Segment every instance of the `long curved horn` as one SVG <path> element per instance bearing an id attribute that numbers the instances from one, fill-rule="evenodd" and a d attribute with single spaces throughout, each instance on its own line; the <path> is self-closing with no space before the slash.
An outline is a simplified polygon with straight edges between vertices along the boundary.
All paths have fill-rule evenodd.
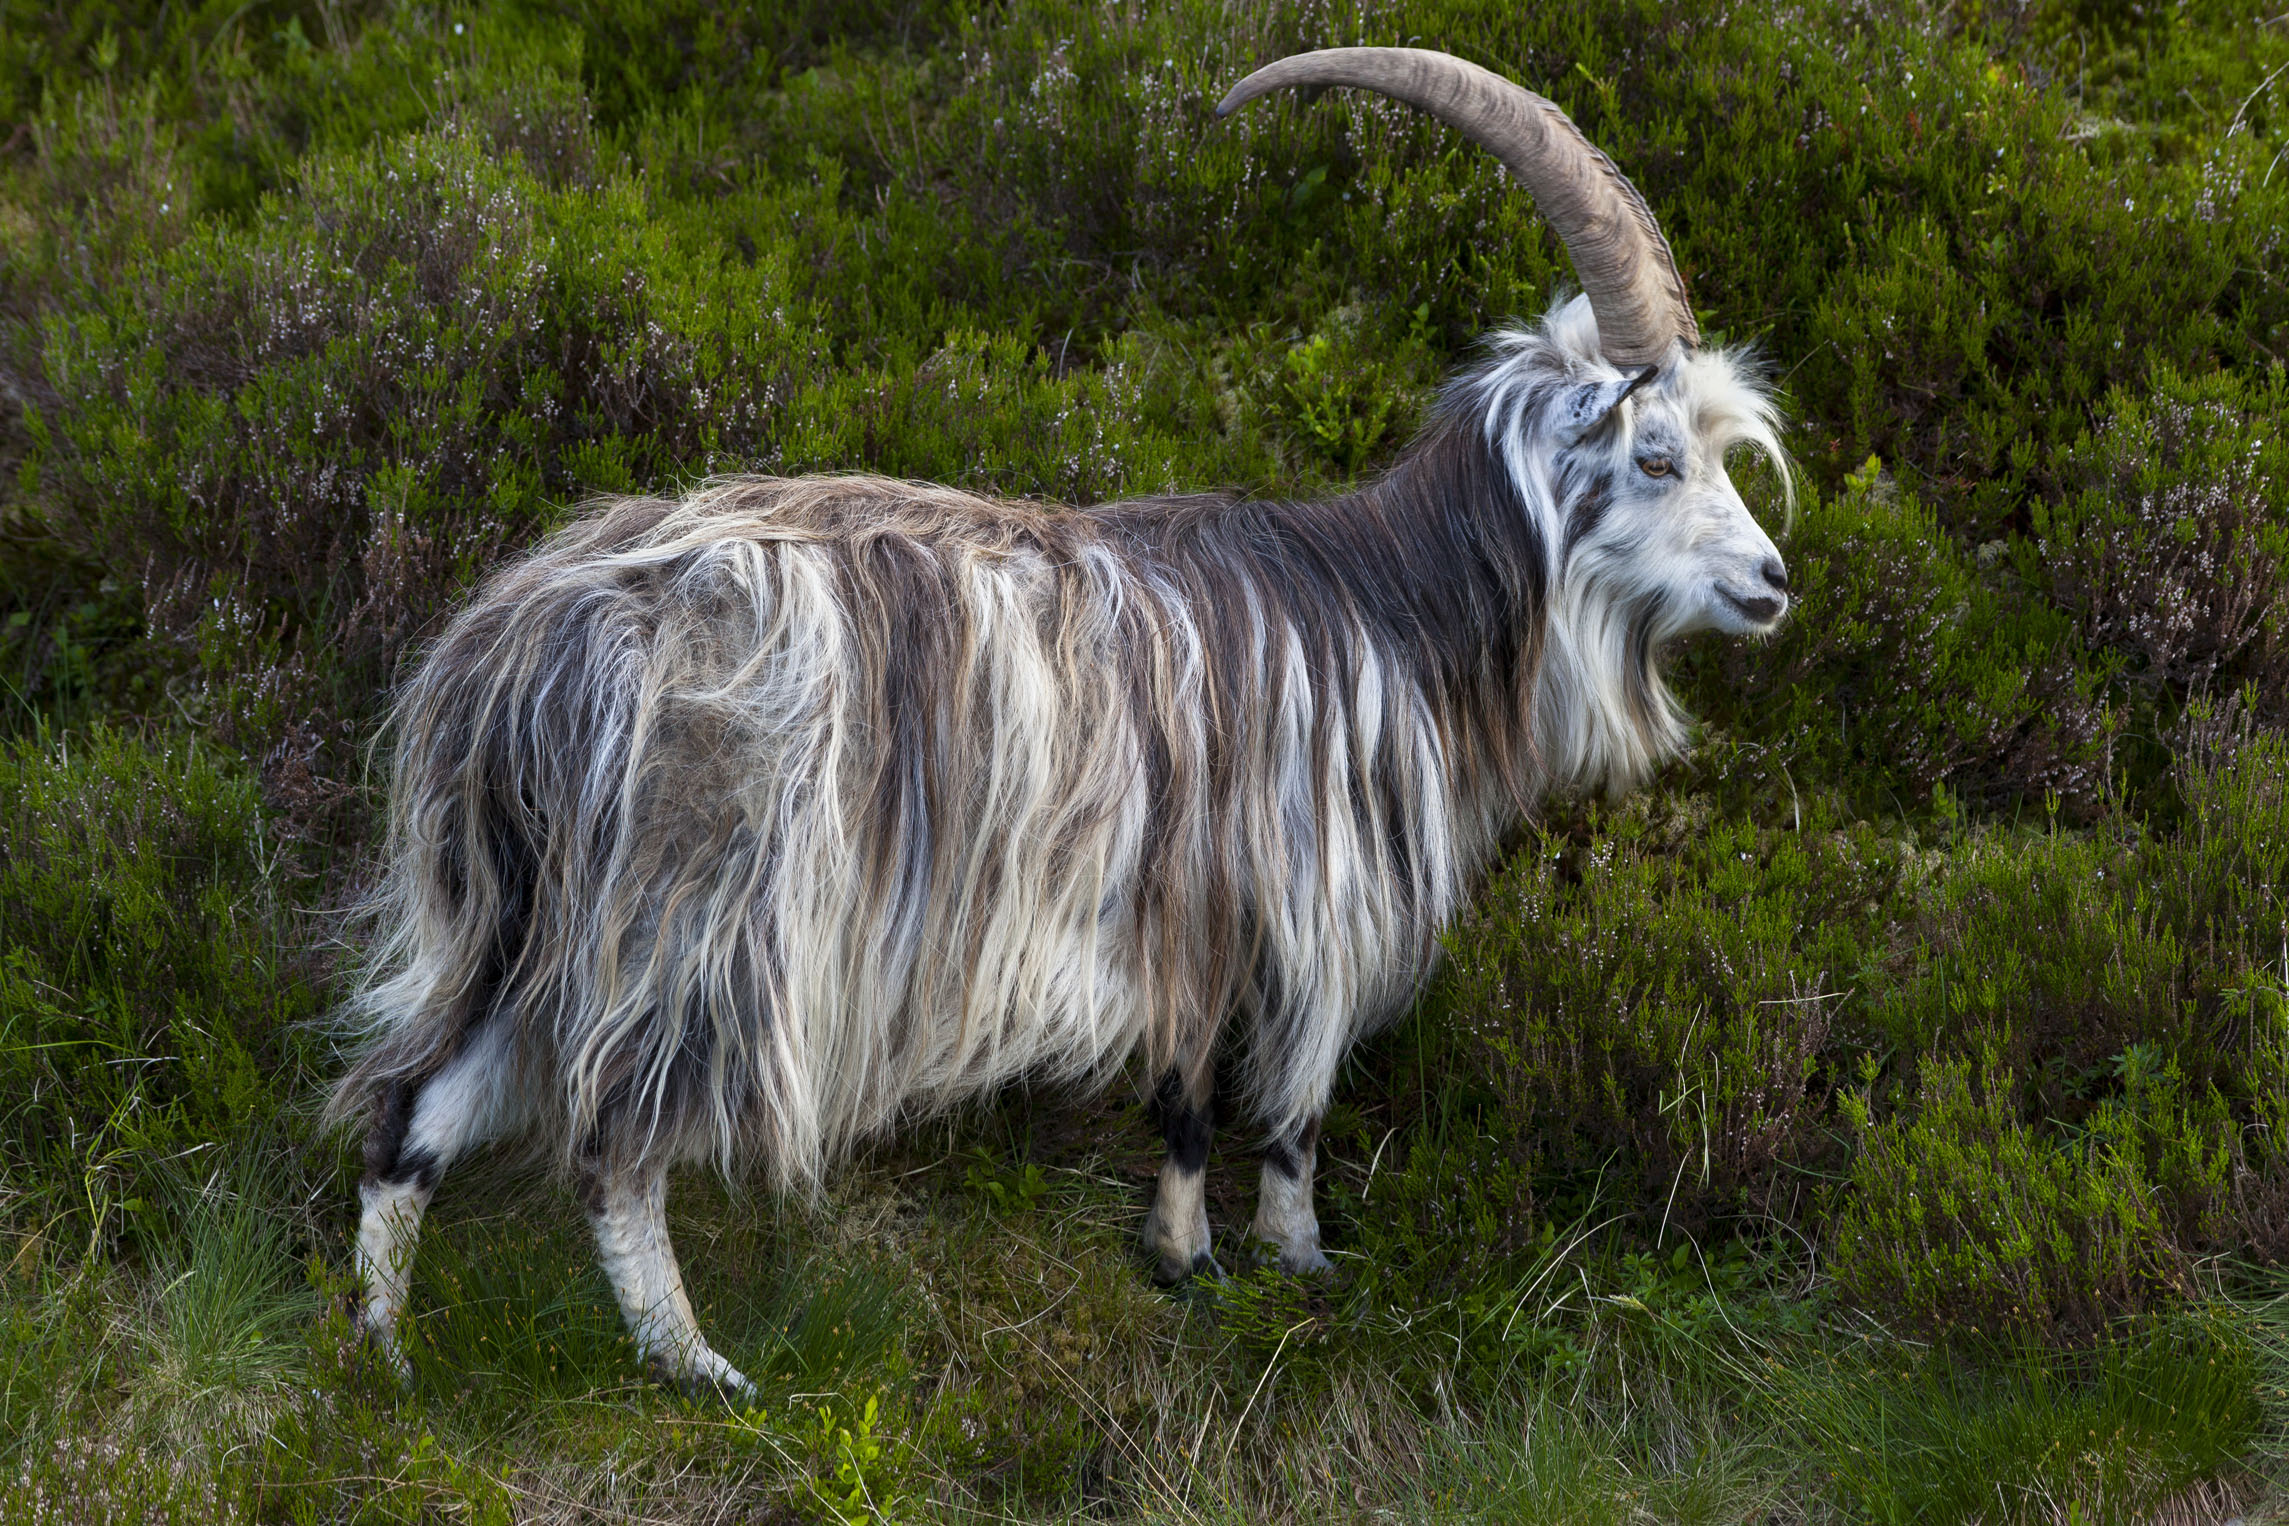
<path id="1" fill-rule="evenodd" d="M 1601 350 L 1620 367 L 1659 362 L 1674 340 L 1695 347 L 1700 338 L 1672 255 L 1649 208 L 1631 183 L 1555 103 L 1477 65 L 1444 53 L 1412 48 L 1351 47 L 1320 50 L 1285 57 L 1252 73 L 1233 88 L 1216 109 L 1220 117 L 1275 89 L 1288 86 L 1341 85 L 1371 89 L 1426 111 L 1492 152 L 1526 189 L 1566 245 L 1598 321 Z"/>

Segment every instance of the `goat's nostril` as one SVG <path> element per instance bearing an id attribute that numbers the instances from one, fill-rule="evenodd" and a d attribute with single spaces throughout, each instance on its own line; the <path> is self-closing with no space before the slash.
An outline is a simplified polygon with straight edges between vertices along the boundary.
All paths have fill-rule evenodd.
<path id="1" fill-rule="evenodd" d="M 1787 573 L 1784 564 L 1777 558 L 1768 558 L 1762 565 L 1760 570 L 1766 582 L 1777 591 L 1786 592 L 1789 586 Z"/>

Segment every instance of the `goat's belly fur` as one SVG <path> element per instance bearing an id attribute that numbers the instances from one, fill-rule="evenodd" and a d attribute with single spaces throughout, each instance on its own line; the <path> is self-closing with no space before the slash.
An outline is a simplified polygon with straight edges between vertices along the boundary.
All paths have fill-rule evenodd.
<path id="1" fill-rule="evenodd" d="M 803 1187 L 858 1136 L 1024 1075 L 1101 1078 L 1142 1048 L 1155 1068 L 1204 1066 L 1227 1016 L 1245 1016 L 1254 1110 L 1275 1133 L 1314 1117 L 1351 1038 L 1404 1002 L 1429 967 L 1465 861 L 1484 851 L 1492 810 L 1454 808 L 1447 737 L 1406 651 L 1341 605 L 1266 586 L 1244 534 L 1203 503 L 1140 517 L 1032 508 L 874 478 L 730 481 L 680 501 L 611 504 L 492 581 L 436 642 L 399 698 L 387 870 L 371 907 L 374 953 L 355 1011 L 365 1042 L 335 1102 L 345 1111 L 434 1076 L 491 1024 L 524 1116 L 551 1132 L 568 1157 L 758 1159 L 780 1186 Z"/>

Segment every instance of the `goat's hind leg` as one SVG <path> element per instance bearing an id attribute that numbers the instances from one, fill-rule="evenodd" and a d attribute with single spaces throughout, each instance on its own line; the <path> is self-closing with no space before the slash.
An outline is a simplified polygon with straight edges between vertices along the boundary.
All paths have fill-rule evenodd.
<path id="1" fill-rule="evenodd" d="M 412 1374 L 399 1334 L 421 1222 L 443 1172 L 463 1153 L 499 1133 L 514 1121 L 516 1093 L 506 1024 L 497 1019 L 482 1027 L 451 1061 L 423 1083 L 395 1082 L 385 1093 L 364 1145 L 366 1172 L 360 1186 L 361 1219 L 355 1250 L 355 1267 L 364 1294 L 356 1315 L 359 1330 L 404 1381 Z"/>
<path id="2" fill-rule="evenodd" d="M 643 1362 L 661 1380 L 691 1390 L 743 1397 L 754 1393 L 753 1383 L 710 1347 L 699 1329 L 669 1236 L 665 1218 L 666 1174 L 664 1163 L 646 1162 L 624 1169 L 592 1168 L 584 1187 L 601 1260 Z"/>

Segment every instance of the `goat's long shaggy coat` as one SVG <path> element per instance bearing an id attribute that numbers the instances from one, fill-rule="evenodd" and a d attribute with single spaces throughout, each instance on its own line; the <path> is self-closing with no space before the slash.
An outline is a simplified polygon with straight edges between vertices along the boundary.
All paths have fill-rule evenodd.
<path id="1" fill-rule="evenodd" d="M 1495 151 L 1559 229 L 1586 286 L 1449 391 L 1429 431 L 1382 482 L 1315 504 L 1194 496 L 1055 511 L 874 478 L 723 482 L 683 500 L 611 503 L 490 583 L 427 656 L 400 700 L 390 836 L 369 978 L 353 1008 L 366 1037 L 334 1108 L 370 1117 L 358 1244 L 364 1331 L 397 1365 L 411 1254 L 440 1172 L 483 1139 L 536 1123 L 581 1184 L 605 1269 L 645 1360 L 678 1382 L 751 1390 L 698 1329 L 664 1221 L 668 1163 L 759 1156 L 777 1185 L 804 1187 L 857 1135 L 1025 1072 L 1087 1078 L 1143 1049 L 1155 1070 L 1169 1152 L 1142 1236 L 1164 1281 L 1214 1268 L 1202 1183 L 1214 1107 L 1208 1078 L 1224 1021 L 1249 1017 L 1250 1109 L 1269 1134 L 1254 1231 L 1292 1272 L 1326 1269 L 1310 1192 L 1319 1113 L 1350 1041 L 1398 1008 L 1432 966 L 1438 931 L 1504 826 L 1553 785 L 1631 786 L 1678 744 L 1681 728 L 1654 666 L 1662 642 L 1697 630 L 1770 631 L 1788 608 L 1786 567 L 1725 473 L 1727 449 L 1745 441 L 1781 459 L 1766 395 L 1700 336 L 1652 210 L 1555 104 L 1468 61 L 1421 49 L 1345 48 L 1282 58 L 1236 84 L 1219 113 L 1289 85 L 1354 85 L 1410 102 Z"/>
<path id="2" fill-rule="evenodd" d="M 1551 591 L 1610 495 L 1611 445 L 1567 453 L 1536 437 L 1595 358 L 1595 332 L 1582 305 L 1505 339 L 1492 363 L 1451 390 L 1426 437 L 1387 478 L 1351 496 L 1306 504 L 1189 496 L 1062 511 L 870 477 L 722 481 L 684 499 L 613 502 L 488 583 L 428 654 L 399 700 L 388 861 L 369 982 L 356 1003 L 369 1037 L 335 1097 L 340 1113 L 374 1109 L 432 1077 L 488 1024 L 498 1057 L 485 1078 L 577 1161 L 758 1157 L 777 1185 L 802 1188 L 859 1135 L 1027 1072 L 1084 1079 L 1145 1050 L 1156 1073 L 1204 1069 L 1227 1016 L 1251 1015 L 1254 1112 L 1278 1138 L 1309 1124 L 1350 1041 L 1403 1004 L 1433 964 L 1437 933 L 1504 826 L 1552 783 L 1632 783 L 1676 745 L 1678 722 L 1653 665 L 1665 613 L 1622 578 Z M 1764 401 L 1718 357 L 1700 357 L 1674 383 L 1711 436 L 1771 443 Z"/>

